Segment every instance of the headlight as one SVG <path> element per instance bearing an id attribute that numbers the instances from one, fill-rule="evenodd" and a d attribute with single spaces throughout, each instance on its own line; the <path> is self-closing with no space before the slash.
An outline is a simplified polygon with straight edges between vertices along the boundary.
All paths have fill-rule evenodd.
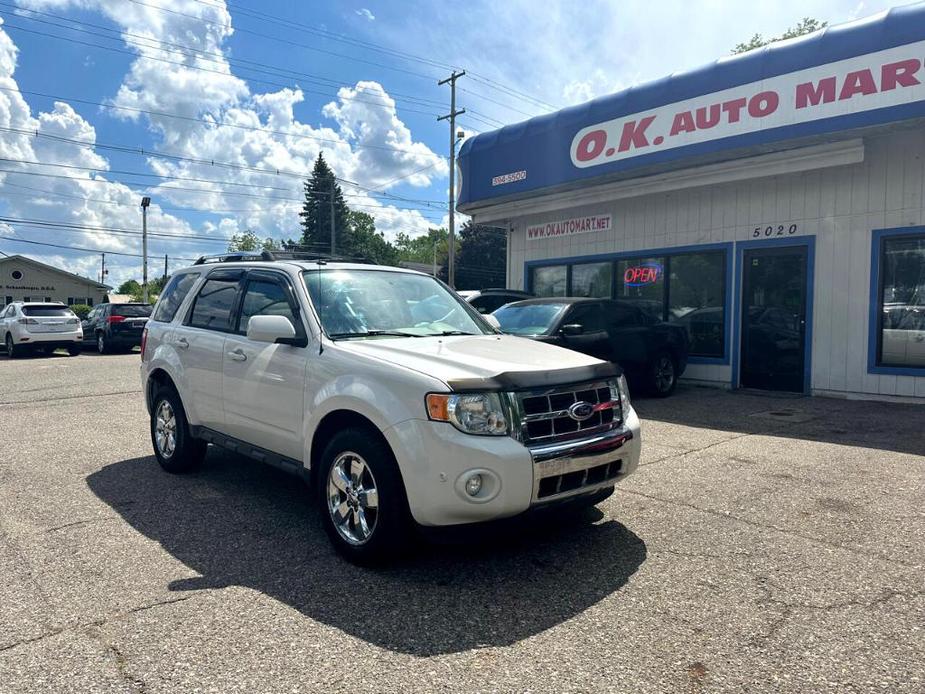
<path id="1" fill-rule="evenodd" d="M 431 420 L 448 422 L 464 433 L 480 435 L 507 435 L 508 427 L 501 401 L 501 396 L 497 393 L 464 393 L 462 394 L 428 394 L 426 400 L 428 416 Z"/>
<path id="2" fill-rule="evenodd" d="M 621 408 L 624 412 L 630 405 L 630 398 L 628 385 L 625 376 L 621 375 L 618 379 L 609 381 L 611 393 L 611 399 L 620 402 Z"/>

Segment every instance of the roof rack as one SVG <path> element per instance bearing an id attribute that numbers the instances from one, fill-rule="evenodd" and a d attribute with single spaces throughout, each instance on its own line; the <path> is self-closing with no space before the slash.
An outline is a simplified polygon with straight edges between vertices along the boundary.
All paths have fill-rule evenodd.
<path id="1" fill-rule="evenodd" d="M 194 263 L 194 265 L 201 265 L 211 263 L 234 262 L 247 262 L 258 261 L 271 262 L 277 260 L 272 252 L 265 250 L 258 254 L 247 252 L 236 252 L 216 255 L 200 256 Z"/>

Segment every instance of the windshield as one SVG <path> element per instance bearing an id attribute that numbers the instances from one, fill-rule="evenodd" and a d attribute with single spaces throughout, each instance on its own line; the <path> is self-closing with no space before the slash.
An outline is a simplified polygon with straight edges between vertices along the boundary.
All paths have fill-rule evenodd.
<path id="1" fill-rule="evenodd" d="M 322 269 L 303 272 L 304 282 L 326 333 L 333 339 L 469 334 L 489 334 L 491 330 L 466 303 L 460 300 L 439 282 L 430 276 L 378 270 L 341 269 Z"/>
<path id="2" fill-rule="evenodd" d="M 537 335 L 547 333 L 550 329 L 561 311 L 567 306 L 563 303 L 542 303 L 540 304 L 509 304 L 500 308 L 492 314 L 499 322 L 502 332 L 518 335 Z"/>
<path id="3" fill-rule="evenodd" d="M 117 306 L 113 306 L 111 313 L 115 316 L 132 317 L 149 317 L 153 308 L 149 305 L 119 305 Z"/>
<path id="4" fill-rule="evenodd" d="M 27 305 L 22 308 L 22 315 L 36 317 L 70 317 L 75 315 L 70 309 L 62 305 Z"/>

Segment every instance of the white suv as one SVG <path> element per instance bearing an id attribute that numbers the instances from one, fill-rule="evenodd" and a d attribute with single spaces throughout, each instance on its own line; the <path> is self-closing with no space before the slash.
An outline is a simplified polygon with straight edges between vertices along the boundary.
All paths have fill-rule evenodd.
<path id="1" fill-rule="evenodd" d="M 81 323 L 78 317 L 69 307 L 59 303 L 13 302 L 0 310 L 0 332 L 9 358 L 19 357 L 25 352 L 39 349 L 51 352 L 59 348 L 65 348 L 72 357 L 80 354 L 83 337 Z"/>
<path id="2" fill-rule="evenodd" d="M 142 377 L 156 458 L 170 473 L 190 470 L 203 459 L 208 442 L 306 476 L 317 492 L 325 527 L 336 547 L 352 561 L 384 560 L 401 548 L 412 526 L 447 526 L 492 520 L 566 501 L 591 504 L 608 497 L 617 482 L 636 469 L 641 449 L 639 422 L 629 400 L 624 380 L 616 366 L 570 350 L 498 333 L 491 323 L 434 277 L 397 268 L 312 261 L 283 261 L 267 253 L 257 257 L 230 256 L 200 261 L 172 277 L 153 312 L 142 342 Z"/>

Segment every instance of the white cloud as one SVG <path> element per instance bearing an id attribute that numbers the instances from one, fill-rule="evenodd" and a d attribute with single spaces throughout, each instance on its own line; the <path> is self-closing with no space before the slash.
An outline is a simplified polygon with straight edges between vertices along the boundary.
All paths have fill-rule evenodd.
<path id="1" fill-rule="evenodd" d="M 362 8 L 355 11 L 356 14 L 370 21 L 375 21 L 375 15 L 367 8 Z"/>

